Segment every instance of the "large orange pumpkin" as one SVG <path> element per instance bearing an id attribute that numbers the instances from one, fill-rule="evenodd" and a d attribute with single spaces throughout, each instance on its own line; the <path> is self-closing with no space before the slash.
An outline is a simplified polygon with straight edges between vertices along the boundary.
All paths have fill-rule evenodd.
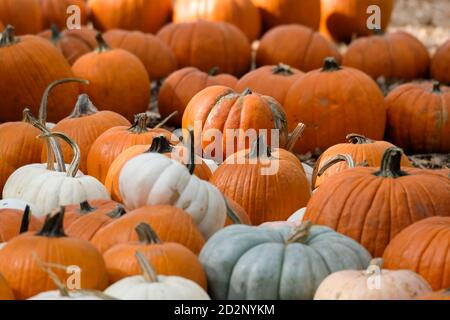
<path id="1" fill-rule="evenodd" d="M 88 154 L 87 161 L 87 172 L 101 181 L 104 182 L 110 166 L 113 162 L 123 151 L 132 146 L 136 145 L 151 144 L 154 137 L 164 135 L 171 141 L 179 141 L 168 131 L 158 127 L 158 126 L 152 129 L 147 128 L 147 123 L 148 117 L 146 113 L 137 114 L 134 124 L 130 127 L 126 126 L 117 126 L 109 129 L 99 136 L 92 145 Z"/>
<path id="2" fill-rule="evenodd" d="M 181 126 L 184 111 L 190 100 L 199 92 L 205 88 L 214 85 L 222 85 L 234 88 L 238 80 L 233 76 L 226 74 L 217 74 L 218 68 L 213 68 L 207 73 L 199 70 L 193 67 L 186 67 L 172 73 L 164 82 L 160 89 L 158 99 L 158 107 L 159 111 L 163 117 L 167 117 L 174 112 L 178 113 L 169 120 L 169 124 L 177 127 Z"/>
<path id="3" fill-rule="evenodd" d="M 200 20 L 196 22 L 169 24 L 158 32 L 157 36 L 161 38 L 173 51 L 177 59 L 178 65 L 180 67 L 194 66 L 206 73 L 214 67 L 218 67 L 220 73 L 229 73 L 239 77 L 246 72 L 250 68 L 251 60 L 251 49 L 249 41 L 243 33 L 235 26 L 225 22 L 213 22 Z"/>
<path id="4" fill-rule="evenodd" d="M 0 274 L 0 301 L 3 300 L 14 300 L 14 295 L 5 278 Z"/>
<path id="5" fill-rule="evenodd" d="M 0 154 L 0 199 L 3 189 L 3 188 L 6 182 L 9 177 L 16 169 L 12 164 L 10 164 L 6 157 Z"/>
<path id="6" fill-rule="evenodd" d="M 341 61 L 341 56 L 336 46 L 320 34 L 307 27 L 293 24 L 291 25 L 284 25 L 276 27 L 270 30 L 262 37 L 256 53 L 256 63 L 258 66 L 273 65 L 280 63 L 286 64 L 305 72 L 313 70 L 321 67 L 326 57 L 334 57 L 337 61 Z"/>
<path id="7" fill-rule="evenodd" d="M 25 210 L 9 209 L 0 209 L 0 243 L 8 241 L 22 233 L 29 231 L 37 231 L 42 225 L 41 221 L 37 218 L 32 215 L 28 205 Z"/>
<path id="8" fill-rule="evenodd" d="M 57 26 L 62 29 L 67 27 L 67 21 L 72 14 L 72 10 L 69 14 L 67 11 L 70 6 L 77 6 L 79 10 L 75 13 L 80 14 L 81 24 L 86 25 L 88 19 L 87 14 L 88 16 L 87 8 L 85 0 L 40 0 L 42 12 L 44 20 L 44 27 L 49 28 L 53 23 Z"/>
<path id="9" fill-rule="evenodd" d="M 284 64 L 280 64 L 273 66 L 264 66 L 250 72 L 243 76 L 236 85 L 236 91 L 241 92 L 248 88 L 255 92 L 275 98 L 281 104 L 283 104 L 286 95 L 292 84 L 303 75 L 303 72 Z"/>
<path id="10" fill-rule="evenodd" d="M 148 33 L 155 33 L 169 20 L 172 9 L 172 0 L 146 0 L 142 1 L 130 0 L 88 0 L 88 5 L 91 10 L 91 14 L 94 25 L 97 29 L 103 31 L 112 29 L 139 30 Z"/>
<path id="11" fill-rule="evenodd" d="M 96 106 L 101 110 L 108 110 L 118 112 L 130 120 L 133 119 L 134 114 L 146 111 L 150 101 L 150 80 L 144 65 L 136 56 L 122 49 L 111 49 L 104 40 L 101 34 L 97 34 L 98 47 L 95 51 L 85 55 L 78 59 L 71 68 L 76 76 L 89 81 L 90 85 L 81 89 L 83 92 L 88 94 Z"/>
<path id="12" fill-rule="evenodd" d="M 434 290 L 447 289 L 450 285 L 450 217 L 431 217 L 415 223 L 405 229 L 400 233 L 390 242 L 383 255 L 386 267 L 390 269 L 409 269 L 418 273 L 427 280 Z M 449 215 L 449 192 L 447 188 L 447 207 L 440 213 Z M 430 195 L 434 195 L 439 187 L 437 185 L 427 190 L 434 190 Z"/>
<path id="13" fill-rule="evenodd" d="M 263 22 L 264 30 L 267 30 L 273 27 L 284 24 L 295 24 L 304 25 L 315 30 L 319 29 L 320 21 L 320 0 L 251 0 L 260 10 Z"/>
<path id="14" fill-rule="evenodd" d="M 13 25 L 16 29 L 18 35 L 33 34 L 40 32 L 43 28 L 43 16 L 40 4 L 40 0 L 0 0 L 0 19 L 6 27 L 7 24 Z"/>
<path id="15" fill-rule="evenodd" d="M 320 31 L 327 36 L 337 41 L 341 41 L 350 42 L 354 36 L 360 36 L 369 35 L 374 32 L 367 27 L 368 20 L 371 14 L 367 13 L 369 6 L 375 5 L 380 8 L 381 21 L 381 30 L 385 30 L 389 23 L 394 5 L 394 0 L 321 0 L 321 22 Z"/>
<path id="16" fill-rule="evenodd" d="M 387 136 L 390 141 L 399 146 L 412 153 L 446 153 L 450 152 L 450 123 L 448 116 L 450 113 L 450 88 L 439 84 L 438 82 L 432 83 L 424 83 L 420 84 L 414 83 L 404 84 L 392 90 L 386 98 L 387 118 Z"/>
<path id="17" fill-rule="evenodd" d="M 431 74 L 432 78 L 441 82 L 442 83 L 450 85 L 450 38 L 438 48 L 433 57 L 431 61 Z"/>
<path id="18" fill-rule="evenodd" d="M 0 42 L 0 73 L 1 77 L 0 86 L 1 105 L 0 122 L 17 121 L 21 118 L 23 108 L 29 106 L 36 115 L 42 95 L 49 83 L 59 79 L 74 77 L 69 64 L 53 45 L 40 37 L 27 35 L 22 37 L 16 37 L 13 26 L 9 26 L 4 29 Z M 56 89 L 49 101 L 50 107 L 53 111 L 49 118 L 50 121 L 56 121 L 61 119 L 69 113 L 75 102 L 80 89 L 76 85 L 71 84 Z"/>
<path id="19" fill-rule="evenodd" d="M 373 78 L 377 79 L 382 76 L 386 79 L 393 80 L 411 80 L 425 77 L 428 70 L 430 60 L 427 48 L 416 38 L 407 32 L 399 31 L 382 35 L 374 35 L 357 39 L 351 43 L 343 57 L 343 65 L 355 68 L 365 72 Z"/>
<path id="20" fill-rule="evenodd" d="M 440 215 L 450 215 L 449 206 L 450 186 L 448 178 L 429 170 L 404 167 L 400 167 L 402 152 L 400 148 L 392 147 L 385 151 L 380 168 L 368 167 L 359 167 L 348 169 L 329 178 L 313 194 L 307 206 L 304 221 L 309 220 L 313 223 L 329 226 L 338 232 L 348 236 L 359 242 L 374 256 L 381 256 L 391 239 L 408 226 L 417 221 L 428 217 Z M 392 267 L 386 264 L 386 268 L 390 269 Z"/>
<path id="21" fill-rule="evenodd" d="M 327 58 L 322 69 L 312 71 L 306 74 L 294 83 L 287 94 L 284 104 L 289 126 L 291 130 L 300 122 L 306 124 L 304 138 L 301 143 L 296 145 L 295 152 L 302 153 L 318 148 L 323 150 L 335 144 L 344 142 L 347 135 L 353 132 L 357 132 L 375 140 L 383 140 L 386 117 L 383 94 L 375 82 L 368 76 L 362 72 L 352 68 L 342 67 L 332 58 Z"/>
<path id="22" fill-rule="evenodd" d="M 138 237 L 135 232 L 135 228 L 139 223 L 144 222 L 150 224 L 157 233 L 162 241 L 169 242 L 176 242 L 182 244 L 193 252 L 197 254 L 199 253 L 205 242 L 192 217 L 182 209 L 167 205 L 155 205 L 153 206 L 146 206 L 127 213 L 127 214 L 99 230 L 92 239 L 92 243 L 103 253 L 115 245 L 132 241 L 137 241 Z"/>
<path id="23" fill-rule="evenodd" d="M 102 256 L 95 247 L 85 240 L 68 237 L 64 235 L 63 224 L 64 210 L 60 209 L 58 213 L 48 216 L 41 230 L 37 233 L 28 233 L 10 240 L 0 251 L 0 271 L 8 282 L 12 289 L 15 297 L 19 299 L 25 299 L 44 291 L 54 290 L 56 287 L 49 275 L 41 268 L 40 263 L 44 262 L 61 266 L 53 270 L 62 281 L 66 281 L 74 273 L 68 272 L 68 266 L 77 266 L 82 271 L 79 275 L 81 287 L 85 289 L 94 289 L 103 290 L 107 284 L 107 277 L 106 268 Z"/>
<path id="24" fill-rule="evenodd" d="M 150 79 L 155 80 L 161 80 L 177 69 L 177 64 L 175 56 L 170 48 L 156 36 L 138 31 L 128 31 L 116 29 L 106 32 L 103 36 L 107 43 L 113 48 L 119 48 L 131 52 L 139 58 L 146 68 Z"/>
<path id="25" fill-rule="evenodd" d="M 117 113 L 110 111 L 98 111 L 86 94 L 81 94 L 71 114 L 66 118 L 57 123 L 52 129 L 53 132 L 62 132 L 69 136 L 76 142 L 80 149 L 81 158 L 79 167 L 82 172 L 87 172 L 87 158 L 91 147 L 97 138 L 106 131 L 111 128 L 119 126 L 130 126 L 129 121 Z M 73 157 L 72 149 L 69 145 L 65 144 L 61 146 L 64 158 L 68 163 Z M 42 163 L 47 159 L 47 149 L 44 147 L 42 154 Z"/>
<path id="26" fill-rule="evenodd" d="M 251 41 L 255 40 L 259 37 L 261 29 L 261 20 L 260 13 L 251 0 L 177 0 L 175 3 L 174 10 L 173 21 L 177 23 L 182 22 L 188 22 L 200 20 L 204 20 L 220 22 L 227 22 L 232 24 L 239 28 L 247 37 Z"/>
<path id="27" fill-rule="evenodd" d="M 47 30 L 40 33 L 38 35 L 52 42 L 61 52 L 69 63 L 71 66 L 82 56 L 92 51 L 96 48 L 97 44 L 95 37 L 96 37 L 97 31 L 87 27 L 81 27 L 81 29 L 73 29 L 60 31 L 54 24 L 49 31 Z"/>
<path id="28" fill-rule="evenodd" d="M 107 250 L 103 255 L 109 275 L 109 279 L 110 283 L 114 283 L 126 277 L 137 275 L 141 273 L 137 260 L 133 259 L 138 251 L 142 253 L 151 263 L 155 270 L 158 274 L 179 276 L 193 281 L 200 285 L 203 289 L 207 290 L 207 281 L 205 273 L 196 255 L 191 251 L 179 243 L 173 242 L 162 242 L 157 234 L 149 224 L 145 223 L 140 223 L 135 228 L 139 241 L 135 241 L 124 243 L 120 243 Z"/>

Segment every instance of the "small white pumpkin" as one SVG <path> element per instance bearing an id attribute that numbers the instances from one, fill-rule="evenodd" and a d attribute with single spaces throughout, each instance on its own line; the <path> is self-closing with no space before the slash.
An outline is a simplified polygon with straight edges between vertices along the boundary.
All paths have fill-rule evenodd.
<path id="1" fill-rule="evenodd" d="M 10 209 L 25 210 L 26 207 L 29 206 L 32 214 L 33 214 L 33 212 L 37 210 L 35 205 L 34 204 L 18 199 L 9 198 L 1 200 L 0 201 L 0 209 Z"/>
<path id="2" fill-rule="evenodd" d="M 143 275 L 127 277 L 120 280 L 106 289 L 104 293 L 110 296 L 124 300 L 210 300 L 208 295 L 199 285 L 192 281 L 178 276 L 158 276 L 148 260 L 140 252 L 136 252 L 136 257 L 142 270 Z"/>
<path id="3" fill-rule="evenodd" d="M 92 293 L 88 291 L 70 291 L 64 294 L 58 290 L 49 291 L 40 293 L 26 300 L 107 300 L 106 298 L 102 298 L 102 295 L 99 293 Z"/>
<path id="4" fill-rule="evenodd" d="M 306 210 L 306 207 L 305 207 L 298 210 L 290 216 L 287 220 L 289 222 L 293 222 L 299 225 L 303 222 L 303 218 L 305 214 Z"/>
<path id="5" fill-rule="evenodd" d="M 42 137 L 48 138 L 55 137 L 59 137 L 68 143 L 73 148 L 74 157 L 66 172 L 60 172 L 47 169 L 46 164 L 34 164 L 25 166 L 18 169 L 9 177 L 4 187 L 3 196 L 6 198 L 15 198 L 35 204 L 34 215 L 40 216 L 44 215 L 59 206 L 76 204 L 91 200 L 98 199 L 110 200 L 109 194 L 105 187 L 96 179 L 90 176 L 84 175 L 78 171 L 80 160 L 80 150 L 73 140 L 61 133 L 45 133 Z"/>
<path id="6" fill-rule="evenodd" d="M 344 270 L 333 273 L 323 280 L 315 294 L 314 300 L 409 300 L 426 294 L 432 291 L 430 286 L 426 280 L 416 273 L 410 270 L 392 270 L 382 269 L 383 260 L 379 258 L 372 260 L 366 271 Z"/>

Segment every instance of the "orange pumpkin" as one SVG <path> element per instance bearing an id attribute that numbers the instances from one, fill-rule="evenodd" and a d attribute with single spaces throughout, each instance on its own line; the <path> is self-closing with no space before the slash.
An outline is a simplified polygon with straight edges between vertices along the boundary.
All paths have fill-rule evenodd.
<path id="1" fill-rule="evenodd" d="M 0 195 L 2 194 L 4 185 L 9 177 L 16 169 L 14 166 L 9 163 L 5 156 L 4 156 L 0 154 Z"/>
<path id="2" fill-rule="evenodd" d="M 173 20 L 175 23 L 202 20 L 221 22 L 227 22 L 232 24 L 239 28 L 247 37 L 251 41 L 258 39 L 261 29 L 261 19 L 260 14 L 251 0 L 179 0 L 175 2 Z"/>
<path id="3" fill-rule="evenodd" d="M 352 238 L 360 243 L 374 256 L 381 256 L 391 239 L 412 223 L 428 217 L 439 215 L 450 215 L 448 208 L 448 201 L 450 193 L 450 185 L 447 178 L 430 170 L 426 170 L 406 167 L 400 167 L 402 152 L 400 148 L 392 147 L 385 151 L 380 168 L 368 167 L 361 167 L 345 170 L 326 180 L 313 194 L 308 204 L 303 221 L 309 220 L 314 224 L 326 225 L 339 232 Z M 386 265 L 387 270 L 392 266 Z"/>
<path id="4" fill-rule="evenodd" d="M 226 199 L 227 204 L 232 211 L 231 215 L 229 208 L 227 211 L 228 213 L 227 218 L 225 223 L 225 227 L 230 225 L 239 224 L 252 225 L 250 218 L 245 210 L 235 201 L 229 198 Z"/>
<path id="5" fill-rule="evenodd" d="M 381 24 L 381 29 L 385 30 L 389 23 L 394 5 L 394 0 L 321 0 L 321 21 L 320 30 L 324 35 L 337 41 L 350 42 L 355 35 L 358 36 L 370 35 L 373 31 L 368 28 L 367 24 L 370 14 L 367 13 L 369 6 L 375 5 L 380 8 Z"/>
<path id="6" fill-rule="evenodd" d="M 433 57 L 431 61 L 431 74 L 432 78 L 441 82 L 442 83 L 450 85 L 450 38 L 438 48 Z"/>
<path id="7" fill-rule="evenodd" d="M 262 18 L 264 30 L 268 30 L 276 26 L 286 24 L 295 24 L 304 25 L 315 30 L 319 29 L 320 21 L 320 0 L 304 0 L 300 1 L 296 0 L 251 0 L 260 11 Z"/>
<path id="8" fill-rule="evenodd" d="M 303 72 L 281 63 L 275 66 L 264 66 L 250 72 L 243 76 L 236 85 L 236 91 L 240 92 L 248 88 L 255 92 L 275 98 L 279 102 L 283 104 L 286 95 L 292 84 L 303 75 Z"/>
<path id="9" fill-rule="evenodd" d="M 164 129 L 157 127 L 150 129 L 147 128 L 147 123 L 148 117 L 146 113 L 136 115 L 135 123 L 131 127 L 125 126 L 119 126 L 108 129 L 95 140 L 90 149 L 87 159 L 87 172 L 101 181 L 104 182 L 110 166 L 113 162 L 123 151 L 132 146 L 136 145 L 151 144 L 154 137 L 164 135 L 171 141 L 177 141 L 176 137 L 172 137 L 172 133 Z"/>
<path id="10" fill-rule="evenodd" d="M 61 29 L 66 28 L 69 17 L 74 13 L 72 10 L 70 14 L 67 11 L 70 6 L 77 6 L 79 10 L 75 13 L 79 14 L 81 21 L 80 21 L 83 25 L 87 24 L 88 19 L 87 15 L 87 8 L 85 0 L 40 0 L 42 12 L 43 13 L 44 25 L 45 28 L 49 28 L 53 23 Z"/>
<path id="11" fill-rule="evenodd" d="M 368 76 L 362 72 L 352 68 L 342 67 L 332 58 L 327 58 L 322 69 L 309 72 L 294 83 L 287 94 L 284 104 L 290 130 L 300 122 L 307 124 L 302 144 L 298 143 L 295 148 L 296 153 L 303 153 L 317 149 L 323 150 L 338 143 L 344 142 L 347 135 L 353 132 L 357 132 L 375 140 L 383 140 L 386 117 L 383 94 L 375 82 Z"/>
<path id="12" fill-rule="evenodd" d="M 235 26 L 225 22 L 213 22 L 200 20 L 195 22 L 170 24 L 166 26 L 158 32 L 157 36 L 163 40 L 172 50 L 176 56 L 179 67 L 195 66 L 206 73 L 214 67 L 218 67 L 220 72 L 232 74 L 236 76 L 240 76 L 246 72 L 250 68 L 251 60 L 251 49 L 249 41 L 243 33 Z"/>
<path id="13" fill-rule="evenodd" d="M 180 243 L 195 253 L 199 253 L 205 242 L 192 217 L 182 209 L 167 205 L 156 205 L 152 206 L 146 206 L 127 213 L 127 214 L 102 228 L 96 233 L 91 242 L 103 253 L 115 245 L 132 241 L 137 241 L 138 237 L 134 230 L 139 223 L 144 222 L 152 225 L 162 241 Z"/>
<path id="14" fill-rule="evenodd" d="M 139 31 L 128 31 L 116 29 L 106 32 L 103 36 L 107 43 L 113 48 L 118 48 L 123 49 L 137 56 L 145 66 L 150 79 L 157 80 L 164 78 L 177 69 L 177 64 L 175 56 L 169 47 L 157 37 L 151 34 L 146 34 Z"/>
<path id="15" fill-rule="evenodd" d="M 103 255 L 109 275 L 109 279 L 110 283 L 114 283 L 126 277 L 142 274 L 138 262 L 134 258 L 137 251 L 141 252 L 151 263 L 155 270 L 158 274 L 179 276 L 193 281 L 200 285 L 203 289 L 207 290 L 207 281 L 205 273 L 196 255 L 191 251 L 179 243 L 171 242 L 162 242 L 156 233 L 148 223 L 140 223 L 135 228 L 139 241 L 135 241 L 124 243 L 120 243 L 107 250 Z"/>
<path id="16" fill-rule="evenodd" d="M 415 223 L 405 229 L 400 233 L 390 242 L 385 251 L 383 257 L 385 261 L 386 268 L 393 269 L 409 269 L 416 272 L 426 279 L 434 290 L 447 289 L 450 285 L 450 217 L 431 217 Z M 447 207 L 440 214 L 449 214 L 448 207 L 449 191 L 447 178 Z M 439 186 L 436 185 L 432 188 L 427 188 L 434 191 L 429 195 L 434 198 Z"/>
<path id="17" fill-rule="evenodd" d="M 40 0 L 0 0 L 0 19 L 5 26 L 9 24 L 14 26 L 18 35 L 35 34 L 42 30 L 43 26 L 43 16 L 40 4 Z"/>
<path id="18" fill-rule="evenodd" d="M 450 152 L 450 123 L 447 118 L 450 113 L 450 87 L 442 86 L 437 82 L 429 83 L 418 84 L 414 83 L 406 84 L 399 86 L 389 93 L 386 98 L 387 118 L 387 136 L 390 141 L 399 146 L 412 153 L 446 153 Z"/>
<path id="19" fill-rule="evenodd" d="M 148 152 L 154 152 L 161 153 L 169 157 L 177 160 L 185 164 L 189 163 L 188 155 L 188 151 L 186 147 L 180 145 L 172 146 L 165 136 L 158 136 L 153 139 L 151 146 L 147 145 L 136 145 L 126 149 L 116 158 L 109 168 L 105 181 L 105 186 L 110 193 L 113 200 L 120 202 L 123 202 L 119 188 L 119 179 L 122 168 L 129 160 L 141 154 Z M 197 156 L 196 163 L 198 163 L 195 167 L 194 174 L 201 179 L 208 181 L 212 174 L 207 164 Z"/>
<path id="20" fill-rule="evenodd" d="M 37 113 L 42 94 L 50 83 L 58 79 L 74 77 L 69 64 L 53 45 L 40 37 L 27 35 L 22 37 L 16 37 L 14 28 L 8 25 L 3 33 L 0 42 L 0 73 L 1 77 L 0 86 L 1 105 L 0 122 L 17 121 L 21 118 L 23 108 L 29 105 L 33 113 Z M 71 84 L 57 89 L 49 101 L 52 112 L 49 118 L 50 121 L 58 121 L 68 114 L 75 102 L 80 89 L 77 85 Z"/>
<path id="21" fill-rule="evenodd" d="M 119 126 L 130 126 L 129 121 L 117 113 L 110 111 L 98 111 L 96 107 L 91 102 L 86 94 L 81 94 L 71 114 L 66 118 L 57 123 L 52 129 L 53 132 L 62 132 L 69 136 L 76 142 L 80 149 L 81 153 L 81 157 L 79 169 L 83 172 L 87 172 L 87 158 L 91 147 L 97 138 L 106 131 L 111 128 Z M 61 146 L 64 158 L 68 163 L 73 157 L 72 149 L 67 143 Z M 42 154 L 42 163 L 47 159 L 47 149 L 44 147 Z"/>
<path id="22" fill-rule="evenodd" d="M 41 221 L 35 217 L 31 214 L 29 206 L 27 206 L 24 211 L 15 209 L 0 209 L 0 243 L 9 241 L 20 234 L 29 231 L 37 231 L 42 225 Z"/>
<path id="23" fill-rule="evenodd" d="M 217 74 L 218 68 L 212 68 L 209 73 L 203 72 L 193 67 L 186 67 L 172 73 L 164 82 L 159 91 L 158 104 L 159 111 L 163 117 L 167 117 L 174 112 L 178 113 L 169 120 L 169 124 L 177 127 L 181 127 L 183 113 L 190 100 L 199 92 L 205 88 L 214 85 L 222 85 L 234 88 L 238 80 L 233 76 L 226 74 Z"/>
<path id="24" fill-rule="evenodd" d="M 82 270 L 80 274 L 80 284 L 83 289 L 94 289 L 103 290 L 107 284 L 107 277 L 106 268 L 102 257 L 95 247 L 85 240 L 68 237 L 64 235 L 63 224 L 64 210 L 60 209 L 57 213 L 48 216 L 41 230 L 37 233 L 28 233 L 10 240 L 0 251 L 0 271 L 8 282 L 14 294 L 17 299 L 26 299 L 44 291 L 54 290 L 56 287 L 49 275 L 41 267 L 42 262 L 61 266 L 54 269 L 55 274 L 64 282 L 74 273 L 67 272 L 69 266 L 76 266 Z"/>
<path id="25" fill-rule="evenodd" d="M 414 36 L 406 32 L 400 31 L 396 32 L 370 36 L 357 39 L 351 43 L 343 57 L 343 65 L 355 68 L 364 72 L 373 78 L 377 79 L 382 76 L 386 79 L 393 80 L 411 80 L 425 77 L 428 70 L 430 60 L 427 48 Z"/>
<path id="26" fill-rule="evenodd" d="M 5 300 L 14 300 L 14 295 L 5 278 L 0 274 L 0 301 Z"/>
<path id="27" fill-rule="evenodd" d="M 113 29 L 138 30 L 148 33 L 156 33 L 165 23 L 169 21 L 172 9 L 172 0 L 143 1 L 129 0 L 88 0 L 88 5 L 91 10 L 91 16 L 95 27 L 99 30 L 103 31 Z"/>
<path id="28" fill-rule="evenodd" d="M 337 61 L 341 61 L 341 56 L 336 46 L 325 38 L 319 33 L 307 27 L 293 24 L 291 25 L 284 25 L 276 27 L 270 30 L 262 37 L 256 53 L 256 66 L 273 65 L 280 63 L 286 64 L 305 72 L 320 68 L 323 64 L 323 60 L 327 57 L 334 57 Z"/>
<path id="29" fill-rule="evenodd" d="M 315 166 L 313 176 L 313 187 L 315 188 L 319 187 L 322 183 L 330 177 L 346 169 L 348 166 L 345 162 L 341 161 L 330 166 L 318 176 L 318 172 L 323 170 L 326 164 L 332 159 L 341 154 L 349 155 L 357 166 L 361 165 L 371 167 L 376 167 L 380 166 L 383 155 L 386 149 L 395 146 L 387 141 L 375 141 L 367 138 L 362 135 L 354 134 L 349 134 L 346 138 L 348 142 L 335 145 L 327 149 L 318 159 Z M 402 155 L 401 164 L 402 167 L 411 167 L 412 165 L 407 156 Z"/>
<path id="30" fill-rule="evenodd" d="M 82 56 L 89 53 L 95 49 L 97 45 L 96 38 L 97 31 L 87 27 L 81 27 L 81 29 L 75 29 L 59 31 L 59 29 L 54 25 L 52 25 L 51 30 L 47 30 L 40 33 L 38 35 L 52 42 L 61 52 L 69 63 L 71 66 Z"/>
<path id="31" fill-rule="evenodd" d="M 122 49 L 111 49 L 104 40 L 101 34 L 97 34 L 98 47 L 95 51 L 85 55 L 78 59 L 71 68 L 76 76 L 89 81 L 91 85 L 81 88 L 83 92 L 88 94 L 96 106 L 101 110 L 108 110 L 118 112 L 129 120 L 133 119 L 134 114 L 146 111 L 150 101 L 150 80 L 144 65 L 136 56 Z"/>

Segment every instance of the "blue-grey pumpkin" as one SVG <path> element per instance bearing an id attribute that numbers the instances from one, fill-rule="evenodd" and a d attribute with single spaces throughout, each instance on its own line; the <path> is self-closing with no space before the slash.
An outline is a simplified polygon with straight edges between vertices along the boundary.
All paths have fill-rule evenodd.
<path id="1" fill-rule="evenodd" d="M 276 227 L 233 225 L 221 230 L 212 236 L 201 251 L 200 260 L 206 272 L 211 295 L 213 299 L 312 299 L 322 280 L 330 274 L 337 271 L 348 269 L 354 269 L 359 270 L 367 268 L 371 259 L 369 252 L 354 240 L 323 226 L 314 226 L 308 221 L 297 227 L 288 226 Z"/>

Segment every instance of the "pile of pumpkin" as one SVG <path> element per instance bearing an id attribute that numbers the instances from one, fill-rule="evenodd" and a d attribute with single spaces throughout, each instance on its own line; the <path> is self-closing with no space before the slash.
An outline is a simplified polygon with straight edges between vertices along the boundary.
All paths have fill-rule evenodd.
<path id="1" fill-rule="evenodd" d="M 172 9 L 172 0 L 148 1 L 118 0 L 0 0 L 0 62 L 0 223 L 0 299 L 449 299 L 450 290 L 450 170 L 415 169 L 403 153 L 450 153 L 450 87 L 450 39 L 432 57 L 416 37 L 404 32 L 373 34 L 365 28 L 367 4 L 375 2 L 382 8 L 383 30 L 388 24 L 394 1 L 178 0 Z M 229 129 L 255 130 L 255 139 L 220 139 L 222 147 L 235 146 L 233 154 L 226 147 L 209 154 L 209 129 L 224 133 Z M 96 29 L 64 30 L 68 5 L 79 5 L 83 24 L 90 17 Z M 149 126 L 150 81 L 161 84 L 157 103 L 163 119 L 158 125 Z M 384 97 L 375 80 L 380 77 L 407 82 Z M 324 149 L 314 169 L 301 162 L 296 155 Z M 251 42 L 262 35 L 253 61 L 257 68 L 252 70 Z M 351 42 L 346 52 L 342 55 L 333 40 Z M 268 136 L 258 134 L 261 129 L 278 129 Z M 429 76 L 436 81 L 412 82 Z M 165 125 L 182 129 L 170 132 Z M 173 9 L 173 22 L 167 24 Z"/>

